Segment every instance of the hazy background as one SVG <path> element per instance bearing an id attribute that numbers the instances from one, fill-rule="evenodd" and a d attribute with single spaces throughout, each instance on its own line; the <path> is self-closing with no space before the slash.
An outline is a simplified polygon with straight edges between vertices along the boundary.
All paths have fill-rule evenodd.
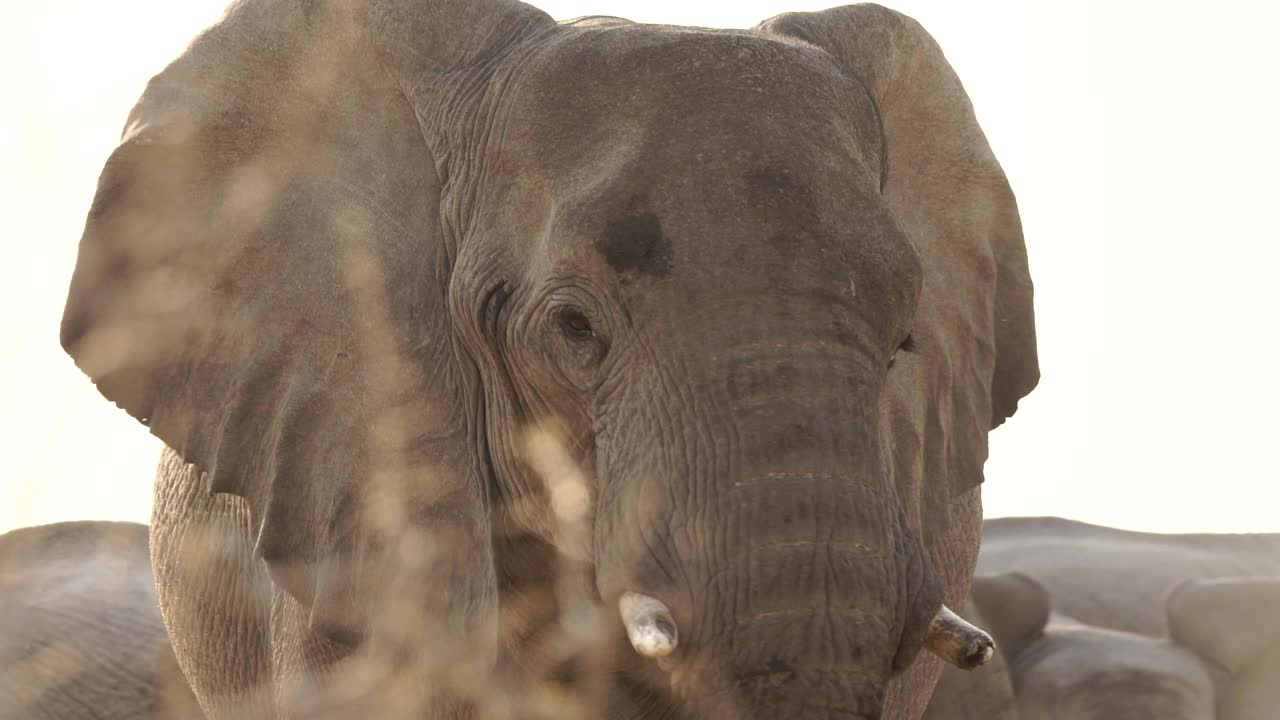
<path id="1" fill-rule="evenodd" d="M 1276 451 L 1280 389 L 1276 312 L 1280 305 L 1277 223 L 1280 109 L 1276 91 L 1280 54 L 1274 39 L 1280 7 L 1273 3 L 1085 2 L 1057 3 L 915 0 L 889 4 L 921 21 L 937 38 L 969 90 L 980 120 L 1019 197 L 1035 283 L 1043 381 L 1008 424 L 994 433 L 984 495 L 988 515 L 1055 514 L 1130 528 L 1165 531 L 1280 531 L 1280 474 Z M 147 519 L 159 442 L 100 396 L 58 347 L 57 329 L 78 239 L 101 166 L 116 143 L 126 115 L 147 81 L 221 12 L 223 0 L 50 0 L 8 5 L 0 40 L 4 101 L 0 119 L 0 222 L 4 250 L 0 270 L 0 529 L 73 518 Z M 558 18 L 610 13 L 641 21 L 745 27 L 784 10 L 822 9 L 832 2 L 562 0 L 535 3 Z"/>

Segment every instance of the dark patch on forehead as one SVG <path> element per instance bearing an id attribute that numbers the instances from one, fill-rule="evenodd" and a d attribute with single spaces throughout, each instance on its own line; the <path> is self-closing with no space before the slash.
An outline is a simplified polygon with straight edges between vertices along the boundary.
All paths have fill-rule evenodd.
<path id="1" fill-rule="evenodd" d="M 596 248 L 614 270 L 625 273 L 630 272 L 657 277 L 664 277 L 670 273 L 672 266 L 672 248 L 669 240 L 663 235 L 660 222 L 655 214 L 646 212 L 636 212 L 608 222 L 603 237 L 597 241 Z"/>

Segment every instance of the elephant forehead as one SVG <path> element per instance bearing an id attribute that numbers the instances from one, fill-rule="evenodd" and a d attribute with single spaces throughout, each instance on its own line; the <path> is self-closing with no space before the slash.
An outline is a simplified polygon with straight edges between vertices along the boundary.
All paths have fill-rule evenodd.
<path id="1" fill-rule="evenodd" d="M 564 29 L 516 61 L 495 119 L 494 176 L 505 189 L 494 204 L 516 223 L 530 224 L 521 234 L 551 238 L 540 245 L 559 274 L 607 272 L 647 294 L 659 282 L 686 302 L 702 302 L 727 287 L 743 295 L 787 293 L 815 297 L 827 304 L 907 305 L 919 288 L 919 257 L 892 217 L 880 192 L 882 138 L 874 106 L 862 85 L 817 48 L 756 33 L 636 25 Z"/>
<path id="2" fill-rule="evenodd" d="M 549 244 L 556 265 L 596 276 L 607 274 L 643 295 L 658 297 L 675 292 L 683 302 L 712 307 L 718 301 L 738 303 L 755 296 L 782 310 L 784 294 L 797 301 L 796 311 L 811 311 L 814 302 L 828 308 L 867 306 L 908 309 L 920 286 L 922 272 L 918 256 L 876 197 L 822 180 L 807 186 L 793 177 L 814 171 L 768 164 L 725 171 L 702 183 L 695 177 L 680 177 L 679 167 L 651 182 L 639 181 L 644 172 L 625 172 L 579 196 L 559 201 L 550 226 L 553 242 Z"/>
<path id="3" fill-rule="evenodd" d="M 510 82 L 502 83 L 500 151 L 513 167 L 537 167 L 547 172 L 607 166 L 626 157 L 628 151 L 662 152 L 664 164 L 681 158 L 711 174 L 752 150 L 813 162 L 833 155 L 845 164 L 854 164 L 878 181 L 882 168 L 882 141 L 877 110 L 863 85 L 822 51 L 799 42 L 747 31 L 723 31 L 648 25 L 625 25 L 602 28 L 565 28 L 509 64 Z M 589 180 L 590 169 L 579 173 Z"/>

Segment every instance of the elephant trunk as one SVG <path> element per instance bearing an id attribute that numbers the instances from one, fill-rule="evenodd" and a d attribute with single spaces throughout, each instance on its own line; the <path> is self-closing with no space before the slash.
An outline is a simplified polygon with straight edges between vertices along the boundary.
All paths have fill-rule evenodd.
<path id="1" fill-rule="evenodd" d="M 731 438 L 699 438 L 667 456 L 697 459 L 704 469 L 697 478 L 672 480 L 658 462 L 628 459 L 615 465 L 631 476 L 606 488 L 597 515 L 598 580 L 602 596 L 615 602 L 633 648 L 660 668 L 674 693 L 703 717 L 879 718 L 890 676 L 907 665 L 922 646 L 941 605 L 940 587 L 926 570 L 921 550 L 881 463 L 876 397 L 869 391 L 834 392 L 828 383 L 821 395 L 783 387 L 757 397 L 735 388 L 734 432 Z"/>
<path id="2" fill-rule="evenodd" d="M 692 614 L 696 626 L 687 630 L 690 664 L 707 668 L 695 676 L 714 678 L 720 701 L 731 717 L 880 717 L 886 685 L 901 656 L 915 654 L 927 617 L 923 605 L 936 600 L 927 591 L 912 539 L 886 501 L 875 502 L 860 481 L 850 474 L 774 473 L 751 482 L 756 487 L 740 491 L 734 510 L 748 517 L 725 521 L 755 530 L 726 545 L 730 550 L 697 574 L 703 579 L 706 601 Z M 704 688 L 689 688 L 695 696 Z"/>

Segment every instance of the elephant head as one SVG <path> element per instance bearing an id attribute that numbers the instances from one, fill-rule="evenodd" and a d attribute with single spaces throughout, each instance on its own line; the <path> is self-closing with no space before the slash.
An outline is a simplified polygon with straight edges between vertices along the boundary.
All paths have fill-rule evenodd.
<path id="1" fill-rule="evenodd" d="M 1015 201 L 958 81 L 933 40 L 912 20 L 871 4 L 776 17 L 749 31 L 687 29 L 606 21 L 561 24 L 513 0 L 244 0 L 148 85 L 103 173 L 87 223 L 62 325 L 62 344 L 102 391 L 196 468 L 208 491 L 245 499 L 256 549 L 274 584 L 302 609 L 304 629 L 353 652 L 386 641 L 483 672 L 514 651 L 498 612 L 537 542 L 587 563 L 590 592 L 642 656 L 615 660 L 644 692 L 707 717 L 880 717 L 891 685 L 923 644 L 959 665 L 985 660 L 990 641 L 941 605 L 965 592 L 976 553 L 978 510 L 970 495 L 981 481 L 987 435 L 1038 381 L 1030 280 Z M 452 709 L 485 699 L 444 675 L 427 693 Z M 527 430 L 543 427 L 559 440 L 550 463 L 530 455 Z M 927 694 L 932 664 L 910 692 Z M 386 624 L 391 601 L 409 609 Z"/>
<path id="2" fill-rule="evenodd" d="M 1185 720 L 1259 720 L 1274 712 L 1276 693 L 1273 687 L 1276 667 L 1274 620 L 1280 599 L 1280 582 L 1275 579 L 1229 579 L 1185 582 L 1170 594 L 1166 608 L 1173 637 L 1157 638 L 1085 624 L 1051 611 L 1051 598 L 1042 585 L 1026 575 L 1017 572 L 975 577 L 972 600 L 1003 650 L 1016 699 L 1017 717 L 1027 720 L 1103 720 L 1116 717 Z M 945 708 L 981 706 L 1002 694 L 974 678 L 947 672 L 929 707 L 939 718 L 966 717 L 947 713 Z"/>

